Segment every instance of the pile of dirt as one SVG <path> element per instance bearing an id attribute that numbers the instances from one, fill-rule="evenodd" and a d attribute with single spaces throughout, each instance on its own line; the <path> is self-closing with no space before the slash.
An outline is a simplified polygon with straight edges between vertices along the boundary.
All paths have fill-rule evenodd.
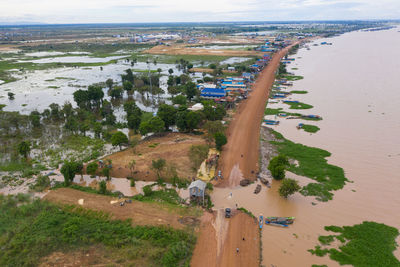
<path id="1" fill-rule="evenodd" d="M 189 153 L 191 145 L 201 145 L 206 144 L 206 141 L 201 137 L 194 135 L 179 133 L 170 133 L 162 137 L 156 137 L 143 141 L 134 148 L 129 148 L 123 151 L 115 153 L 104 158 L 103 161 L 110 159 L 112 162 L 113 167 L 111 171 L 111 177 L 124 178 L 131 176 L 138 180 L 149 181 L 156 181 L 157 179 L 156 173 L 152 169 L 152 160 L 156 160 L 162 158 L 166 160 L 167 165 L 166 172 L 169 167 L 174 166 L 179 177 L 191 180 L 196 174 L 196 171 L 192 169 L 192 164 L 189 157 Z M 133 159 L 135 162 L 135 166 L 133 170 L 133 176 L 129 164 Z"/>

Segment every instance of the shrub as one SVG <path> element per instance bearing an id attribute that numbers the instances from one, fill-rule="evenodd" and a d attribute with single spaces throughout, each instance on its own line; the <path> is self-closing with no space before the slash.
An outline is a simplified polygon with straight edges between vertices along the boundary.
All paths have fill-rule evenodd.
<path id="1" fill-rule="evenodd" d="M 149 196 L 153 193 L 152 189 L 150 185 L 147 185 L 143 187 L 143 190 L 144 196 Z"/>
<path id="2" fill-rule="evenodd" d="M 92 162 L 88 164 L 86 168 L 86 172 L 91 175 L 96 175 L 96 172 L 98 168 L 98 166 L 97 162 Z"/>
<path id="3" fill-rule="evenodd" d="M 102 194 L 106 194 L 107 192 L 107 186 L 105 181 L 104 180 L 100 182 L 99 185 L 99 193 Z"/>

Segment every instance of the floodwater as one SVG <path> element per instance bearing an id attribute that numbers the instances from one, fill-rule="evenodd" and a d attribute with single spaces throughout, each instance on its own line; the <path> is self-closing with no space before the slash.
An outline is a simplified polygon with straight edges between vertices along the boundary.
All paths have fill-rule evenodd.
<path id="1" fill-rule="evenodd" d="M 18 62 L 30 62 L 38 64 L 51 63 L 103 63 L 108 62 L 112 60 L 119 59 L 126 57 L 127 56 L 112 56 L 108 57 L 100 58 L 85 56 L 67 56 L 63 57 L 55 57 L 38 59 L 30 60 L 22 60 Z"/>
<path id="2" fill-rule="evenodd" d="M 252 58 L 244 57 L 232 57 L 230 58 L 229 58 L 225 60 L 220 62 L 220 65 L 227 64 L 232 64 L 244 62 Z"/>
<path id="3" fill-rule="evenodd" d="M 14 82 L 3 84 L 0 83 L 0 104 L 6 104 L 5 111 L 18 111 L 23 114 L 27 114 L 34 110 L 42 111 L 47 108 L 52 103 L 56 103 L 62 106 L 67 100 L 74 105 L 73 94 L 76 90 L 84 88 L 93 83 L 104 82 L 110 78 L 117 82 L 121 82 L 121 74 L 124 74 L 126 69 L 130 68 L 134 71 L 139 70 L 143 71 L 148 69 L 153 70 L 161 69 L 160 87 L 164 90 L 164 94 L 160 95 L 161 98 L 166 98 L 170 96 L 167 92 L 168 69 L 173 69 L 175 75 L 180 75 L 184 72 L 176 68 L 175 64 L 157 64 L 141 62 L 134 63 L 134 66 L 124 60 L 120 60 L 116 63 L 102 66 L 102 71 L 99 66 L 89 67 L 65 67 L 52 69 L 24 72 L 16 70 L 13 74 L 18 80 Z M 151 111 L 153 110 L 141 103 L 141 95 L 137 93 L 133 96 L 141 110 Z M 195 79 L 202 79 L 202 73 L 195 73 L 190 75 Z M 7 96 L 8 92 L 12 92 L 16 95 L 14 100 L 9 100 Z M 53 57 L 40 60 L 55 59 L 53 60 L 65 59 L 65 57 Z M 137 75 L 147 75 L 148 73 L 137 72 Z M 106 95 L 106 89 L 104 89 Z"/>
<path id="4" fill-rule="evenodd" d="M 332 46 L 311 46 L 311 50 L 301 49 L 295 57 L 296 61 L 291 63 L 287 69 L 298 68 L 293 73 L 304 76 L 303 80 L 295 81 L 290 90 L 306 90 L 310 93 L 303 95 L 291 95 L 291 99 L 310 104 L 315 107 L 307 110 L 290 110 L 286 104 L 271 104 L 271 108 L 284 107 L 286 111 L 321 115 L 324 119 L 318 122 L 280 119 L 281 124 L 273 128 L 290 140 L 330 151 L 332 155 L 329 159 L 329 163 L 342 167 L 351 183 L 347 183 L 343 189 L 335 192 L 333 200 L 324 203 L 297 193 L 286 200 L 277 194 L 278 182 L 273 182 L 270 190 L 264 186 L 260 194 L 253 194 L 256 183 L 246 188 L 215 189 L 213 198 L 216 208 L 236 205 L 244 207 L 257 216 L 261 214 L 265 216 L 295 216 L 297 221 L 287 229 L 269 226 L 265 226 L 262 233 L 263 265 L 284 267 L 299 266 L 309 266 L 313 264 L 326 264 L 330 266 L 340 266 L 327 257 L 312 256 L 307 250 L 318 244 L 317 236 L 329 234 L 323 228 L 328 225 L 352 225 L 368 221 L 383 223 L 400 229 L 400 143 L 398 139 L 400 135 L 400 95 L 397 81 L 400 69 L 400 37 L 399 28 L 390 30 L 373 32 L 357 32 L 347 33 L 338 37 L 316 40 L 318 44 L 323 41 L 333 42 Z M 322 129 L 313 135 L 294 127 L 300 122 L 317 125 Z M 400 249 L 396 249 L 395 256 L 400 259 Z M 289 173 L 287 177 L 295 177 Z M 396 240 L 400 245 L 400 237 Z"/>

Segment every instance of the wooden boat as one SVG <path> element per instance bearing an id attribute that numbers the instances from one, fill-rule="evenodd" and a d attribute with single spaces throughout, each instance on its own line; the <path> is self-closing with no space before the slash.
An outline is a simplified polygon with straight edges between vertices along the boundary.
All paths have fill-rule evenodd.
<path id="1" fill-rule="evenodd" d="M 264 220 L 263 221 L 263 217 L 261 214 L 259 217 L 259 228 L 262 229 Z"/>
<path id="2" fill-rule="evenodd" d="M 267 222 L 266 220 L 265 224 L 268 225 L 275 226 L 284 227 L 288 227 L 288 225 L 284 224 L 280 224 L 271 222 Z"/>
<path id="3" fill-rule="evenodd" d="M 260 181 L 264 184 L 269 188 L 271 187 L 269 182 L 266 178 L 260 177 Z"/>
<path id="4" fill-rule="evenodd" d="M 295 217 L 266 217 L 265 220 L 267 224 L 267 222 L 272 223 L 281 224 L 286 225 L 294 223 Z"/>
<path id="5" fill-rule="evenodd" d="M 258 194 L 261 190 L 261 185 L 257 185 L 254 191 L 254 194 Z"/>
<path id="6" fill-rule="evenodd" d="M 264 120 L 264 123 L 268 125 L 278 125 L 279 123 L 279 121 L 271 120 Z"/>

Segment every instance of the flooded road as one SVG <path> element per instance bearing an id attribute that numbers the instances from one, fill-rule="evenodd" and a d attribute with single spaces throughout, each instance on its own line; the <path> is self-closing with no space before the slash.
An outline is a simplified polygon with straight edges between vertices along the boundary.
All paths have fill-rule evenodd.
<path id="1" fill-rule="evenodd" d="M 348 33 L 334 38 L 317 40 L 318 45 L 324 41 L 333 42 L 332 46 L 310 46 L 311 50 L 302 49 L 294 56 L 297 60 L 288 66 L 288 70 L 303 76 L 304 80 L 296 81 L 290 90 L 307 90 L 309 94 L 299 95 L 292 95 L 291 99 L 313 105 L 314 109 L 302 110 L 290 110 L 288 105 L 276 104 L 268 105 L 272 108 L 285 107 L 286 111 L 320 115 L 324 120 L 316 122 L 280 119 L 281 124 L 274 128 L 290 140 L 310 146 L 322 148 L 332 153 L 329 163 L 343 168 L 349 181 L 342 190 L 334 192 L 333 200 L 323 203 L 316 201 L 311 197 L 305 197 L 297 193 L 286 200 L 277 194 L 278 182 L 273 182 L 271 190 L 264 187 L 259 195 L 253 193 L 256 183 L 247 188 L 216 188 L 212 198 L 217 208 L 237 205 L 250 210 L 254 215 L 275 216 L 295 216 L 297 221 L 287 229 L 265 226 L 262 233 L 263 265 L 284 267 L 299 266 L 310 266 L 314 264 L 326 264 L 330 266 L 340 266 L 328 258 L 312 256 L 307 250 L 318 244 L 318 236 L 327 234 L 323 228 L 328 225 L 352 225 L 367 221 L 373 221 L 386 224 L 400 229 L 400 143 L 397 139 L 400 135 L 400 100 L 399 87 L 397 82 L 400 69 L 400 35 L 397 28 L 385 31 Z M 315 134 L 297 130 L 295 126 L 300 122 L 316 125 L 322 129 Z M 395 256 L 400 259 L 400 249 L 396 249 Z"/>

